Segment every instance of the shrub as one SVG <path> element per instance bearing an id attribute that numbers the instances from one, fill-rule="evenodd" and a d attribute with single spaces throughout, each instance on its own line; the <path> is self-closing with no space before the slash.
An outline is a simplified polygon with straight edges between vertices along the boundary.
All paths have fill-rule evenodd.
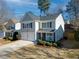
<path id="1" fill-rule="evenodd" d="M 41 40 L 39 40 L 41 39 L 37 40 L 37 44 L 40 45 Z"/>
<path id="2" fill-rule="evenodd" d="M 52 46 L 52 43 L 48 42 L 46 42 L 47 47 L 48 46 Z"/>
<path id="3" fill-rule="evenodd" d="M 62 43 L 61 45 L 61 41 L 57 41 L 56 43 L 58 47 L 61 47 Z"/>
<path id="4" fill-rule="evenodd" d="M 67 40 L 68 38 L 67 37 L 63 37 L 63 39 Z"/>
<path id="5" fill-rule="evenodd" d="M 46 43 L 46 41 L 40 40 L 41 39 L 37 40 L 37 44 L 40 45 L 45 45 Z"/>
<path id="6" fill-rule="evenodd" d="M 55 43 L 51 44 L 55 47 L 57 47 L 57 44 Z"/>
<path id="7" fill-rule="evenodd" d="M 10 41 L 14 39 L 12 37 L 8 37 L 8 41 L 9 39 Z"/>
<path id="8" fill-rule="evenodd" d="M 75 31 L 75 35 L 74 36 L 77 41 L 79 41 L 79 31 Z"/>
<path id="9" fill-rule="evenodd" d="M 6 37 L 8 36 L 4 37 L 3 39 L 8 40 L 12 40 L 14 38 L 10 37 Z"/>
<path id="10" fill-rule="evenodd" d="M 5 39 L 7 39 L 7 37 L 2 38 Z"/>
<path id="11" fill-rule="evenodd" d="M 17 32 L 14 32 L 13 36 L 13 40 L 12 41 L 18 40 L 21 39 L 21 34 L 20 33 L 16 31 Z"/>

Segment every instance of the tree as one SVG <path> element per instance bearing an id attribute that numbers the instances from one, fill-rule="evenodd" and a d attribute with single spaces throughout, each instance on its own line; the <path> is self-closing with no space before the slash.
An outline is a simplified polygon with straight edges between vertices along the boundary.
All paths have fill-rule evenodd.
<path id="1" fill-rule="evenodd" d="M 72 19 L 76 19 L 77 20 L 79 16 L 79 0 L 71 0 L 66 7 L 67 7 L 66 11 L 69 15 L 71 20 Z"/>
<path id="2" fill-rule="evenodd" d="M 38 7 L 40 10 L 40 17 L 43 11 L 44 14 L 47 14 L 48 10 L 50 6 L 50 0 L 38 0 Z"/>
<path id="3" fill-rule="evenodd" d="M 0 23 L 2 23 L 6 21 L 7 19 L 11 18 L 11 14 L 12 16 L 11 12 L 6 3 L 5 0 L 0 0 Z"/>
<path id="4" fill-rule="evenodd" d="M 6 0 L 0 0 L 0 30 L 3 30 L 4 28 L 4 24 L 2 23 L 4 23 L 12 17 L 12 14 L 5 1 Z"/>

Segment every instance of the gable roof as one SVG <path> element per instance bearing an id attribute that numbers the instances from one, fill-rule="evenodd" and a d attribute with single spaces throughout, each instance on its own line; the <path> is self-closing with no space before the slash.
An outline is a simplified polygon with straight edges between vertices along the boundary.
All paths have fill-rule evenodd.
<path id="1" fill-rule="evenodd" d="M 40 17 L 35 15 L 31 12 L 27 12 L 29 13 L 26 13 L 21 21 L 33 21 L 37 20 L 41 21 L 48 20 L 54 20 L 60 15 L 58 14 L 49 14 L 46 16 L 42 16 Z"/>
<path id="2" fill-rule="evenodd" d="M 26 21 L 35 20 L 39 20 L 39 17 L 33 14 L 32 12 L 27 12 L 29 13 L 26 13 L 21 21 Z"/>

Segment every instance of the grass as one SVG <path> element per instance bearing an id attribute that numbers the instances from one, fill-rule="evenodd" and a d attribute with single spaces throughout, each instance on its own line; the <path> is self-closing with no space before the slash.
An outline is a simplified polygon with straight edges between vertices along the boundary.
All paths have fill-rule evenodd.
<path id="1" fill-rule="evenodd" d="M 7 44 L 11 42 L 10 40 L 0 39 L 0 46 L 3 45 Z"/>
<path id="2" fill-rule="evenodd" d="M 60 48 L 60 49 L 54 47 L 50 47 L 36 46 L 32 46 L 28 47 L 24 47 L 20 49 L 13 52 L 8 53 L 6 56 L 7 57 L 11 59 L 13 58 L 14 59 L 73 59 L 71 58 L 75 59 L 78 59 L 79 55 L 79 49 L 75 50 L 76 49 L 68 49 L 62 48 L 64 49 Z"/>

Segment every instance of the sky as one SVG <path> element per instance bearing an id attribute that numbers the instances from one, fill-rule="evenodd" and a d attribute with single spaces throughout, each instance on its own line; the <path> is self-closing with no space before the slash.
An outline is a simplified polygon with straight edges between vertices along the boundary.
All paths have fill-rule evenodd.
<path id="1" fill-rule="evenodd" d="M 40 15 L 40 10 L 38 8 L 37 1 L 39 0 L 5 0 L 8 6 L 12 11 L 13 13 L 14 11 L 15 16 L 18 17 L 23 16 L 26 12 L 30 11 L 34 13 L 36 15 Z M 50 0 L 51 4 L 49 11 L 51 13 L 56 12 L 57 9 L 61 7 L 62 7 L 63 10 L 67 9 L 66 8 L 66 6 L 69 0 Z"/>

